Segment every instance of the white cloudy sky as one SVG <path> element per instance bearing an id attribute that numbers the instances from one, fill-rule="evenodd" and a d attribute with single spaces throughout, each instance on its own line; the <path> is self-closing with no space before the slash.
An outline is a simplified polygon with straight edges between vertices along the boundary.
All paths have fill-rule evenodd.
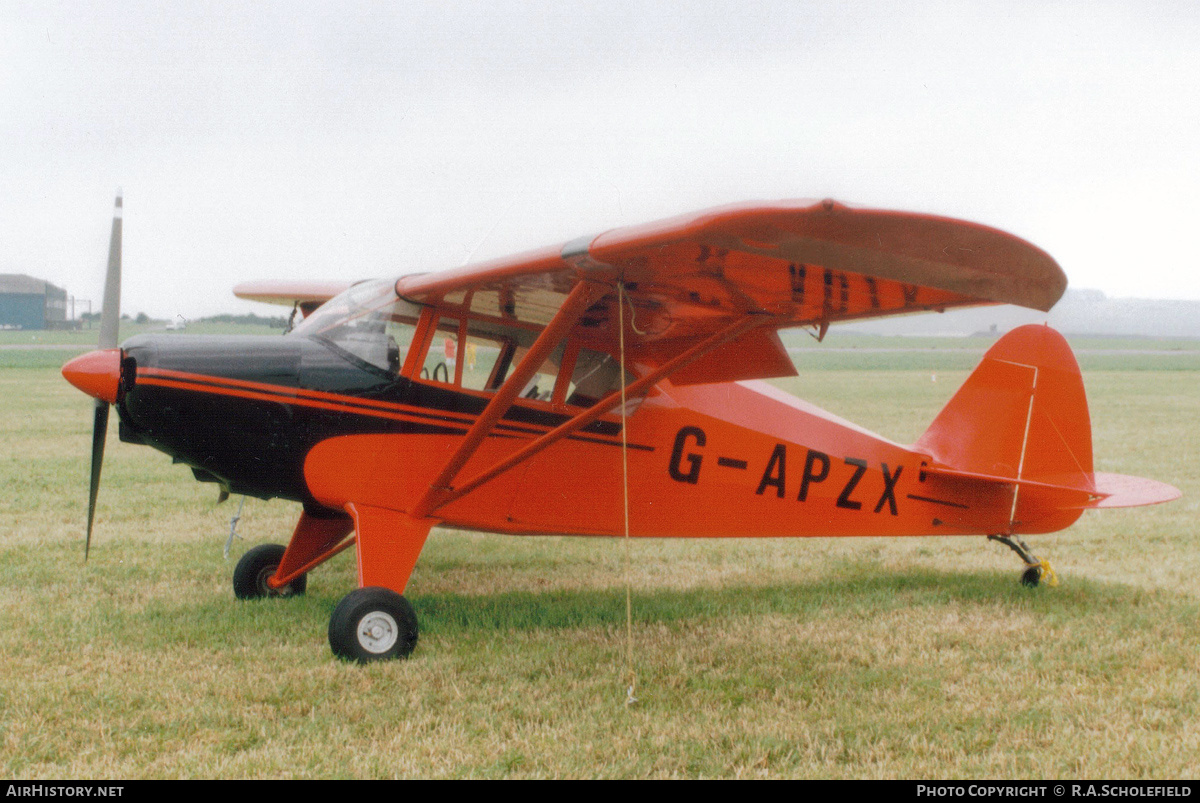
<path id="1" fill-rule="evenodd" d="M 353 279 L 450 266 L 733 201 L 831 196 L 851 203 L 947 214 L 1005 228 L 1038 244 L 1060 260 L 1074 287 L 1097 287 L 1114 296 L 1200 298 L 1200 262 L 1192 245 L 1200 204 L 1200 5 L 1189 2 L 619 2 L 296 2 L 262 3 L 0 2 L 0 272 L 33 273 L 99 302 L 112 192 L 123 186 L 126 210 L 125 310 L 163 317 L 268 308 L 233 300 L 231 285 L 249 278 Z"/>

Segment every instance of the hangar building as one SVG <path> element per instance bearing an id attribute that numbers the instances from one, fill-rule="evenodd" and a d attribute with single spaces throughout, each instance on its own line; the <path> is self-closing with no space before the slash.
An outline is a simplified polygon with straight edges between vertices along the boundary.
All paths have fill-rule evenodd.
<path id="1" fill-rule="evenodd" d="M 69 324 L 67 318 L 67 293 L 65 289 L 57 287 L 45 281 L 23 274 L 0 274 L 0 328 L 34 330 L 66 328 Z"/>

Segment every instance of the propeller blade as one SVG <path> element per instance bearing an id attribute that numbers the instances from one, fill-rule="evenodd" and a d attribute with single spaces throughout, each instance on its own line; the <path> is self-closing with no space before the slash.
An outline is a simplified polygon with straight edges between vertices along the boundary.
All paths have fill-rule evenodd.
<path id="1" fill-rule="evenodd" d="M 119 190 L 115 202 L 106 275 L 98 347 L 102 349 L 116 348 L 118 342 L 118 328 L 120 316 L 122 234 L 122 217 L 123 209 L 122 196 Z"/>
<path id="2" fill-rule="evenodd" d="M 88 557 L 93 527 L 96 504 L 100 481 L 109 412 L 109 405 L 101 400 L 96 400 L 94 411 L 93 443 L 92 448 L 87 533 L 85 543 L 85 563 Z"/>
<path id="3" fill-rule="evenodd" d="M 100 349 L 113 349 L 117 347 L 120 315 L 120 300 L 123 206 L 122 194 L 119 189 L 115 199 L 100 327 L 98 345 Z M 88 557 L 101 474 L 109 413 L 109 403 L 98 397 L 95 403 L 90 478 L 87 532 L 85 543 L 85 563 Z"/>

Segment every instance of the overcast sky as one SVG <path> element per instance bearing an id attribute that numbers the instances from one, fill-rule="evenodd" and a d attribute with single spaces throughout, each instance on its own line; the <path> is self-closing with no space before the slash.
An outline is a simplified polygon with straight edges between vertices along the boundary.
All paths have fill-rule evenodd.
<path id="1" fill-rule="evenodd" d="M 1200 262 L 1192 245 L 1200 207 L 1200 4 L 1189 2 L 964 2 L 596 3 L 306 2 L 256 3 L 0 2 L 0 272 L 32 273 L 99 305 L 112 198 L 117 186 L 125 190 L 125 312 L 191 317 L 225 311 L 282 311 L 233 299 L 230 287 L 245 279 L 354 279 L 442 268 L 716 205 L 758 199 L 833 197 L 854 204 L 938 213 L 994 225 L 1029 239 L 1057 258 L 1075 288 L 1098 288 L 1112 296 L 1200 299 Z"/>

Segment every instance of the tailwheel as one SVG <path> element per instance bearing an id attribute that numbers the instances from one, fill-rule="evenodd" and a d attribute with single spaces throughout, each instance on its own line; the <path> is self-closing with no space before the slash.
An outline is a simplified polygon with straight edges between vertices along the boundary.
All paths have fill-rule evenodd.
<path id="1" fill-rule="evenodd" d="M 378 587 L 367 587 L 355 590 L 342 599 L 332 613 L 329 625 L 329 641 L 333 653 L 340 658 L 361 663 L 396 658 L 406 658 L 414 650 L 418 637 L 417 617 L 411 605 L 405 597 L 389 589 Z"/>
<path id="2" fill-rule="evenodd" d="M 285 547 L 277 544 L 262 544 L 247 551 L 236 565 L 233 576 L 233 590 L 238 599 L 248 600 L 269 597 L 282 597 L 305 594 L 308 576 L 303 573 L 281 588 L 271 588 L 266 581 L 276 573 L 285 552 Z"/>
<path id="3" fill-rule="evenodd" d="M 987 535 L 988 539 L 1004 544 L 1014 551 L 1025 562 L 1026 567 L 1021 576 L 1020 582 L 1027 587 L 1036 587 L 1044 581 L 1047 585 L 1054 587 L 1058 585 L 1057 576 L 1048 560 L 1038 558 L 1018 535 Z"/>

